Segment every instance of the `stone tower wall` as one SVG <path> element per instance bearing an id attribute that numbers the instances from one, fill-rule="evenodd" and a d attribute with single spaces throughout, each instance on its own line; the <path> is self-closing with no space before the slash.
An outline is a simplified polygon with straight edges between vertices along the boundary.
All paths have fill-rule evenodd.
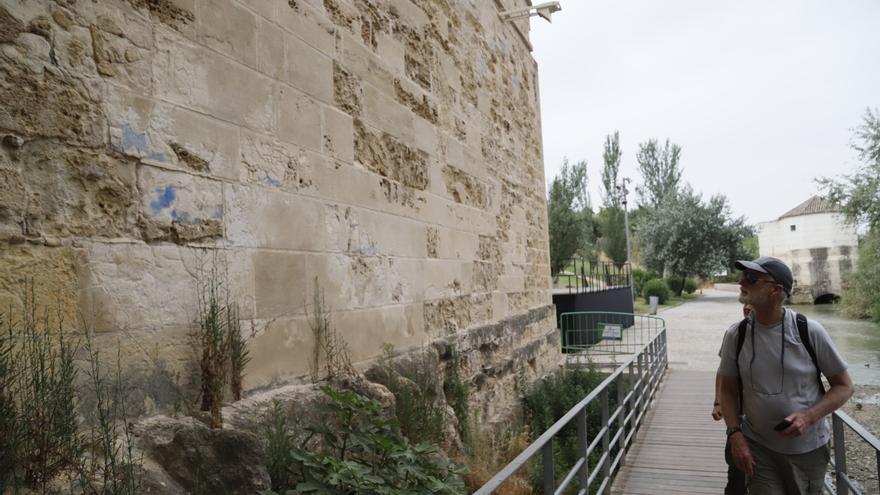
<path id="1" fill-rule="evenodd" d="M 58 302 L 66 321 L 82 319 L 109 342 L 121 342 L 125 360 L 136 362 L 146 355 L 175 369 L 192 357 L 187 338 L 197 313 L 197 287 L 207 259 L 220 258 L 250 337 L 252 358 L 245 381 L 250 391 L 306 375 L 313 341 L 306 318 L 315 282 L 324 290 L 334 324 L 357 363 L 378 356 L 386 343 L 403 350 L 441 339 L 460 344 L 466 370 L 497 408 L 509 407 L 515 374 L 540 375 L 557 363 L 551 296 L 536 67 L 527 40 L 528 22 L 501 22 L 499 11 L 526 5 L 522 0 L 4 0 L 0 4 L 0 281 L 6 304 L 25 277 L 33 277 L 39 302 Z"/>

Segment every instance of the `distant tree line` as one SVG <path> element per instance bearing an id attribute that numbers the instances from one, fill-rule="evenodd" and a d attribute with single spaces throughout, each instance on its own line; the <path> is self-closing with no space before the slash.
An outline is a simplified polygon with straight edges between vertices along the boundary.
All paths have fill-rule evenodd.
<path id="1" fill-rule="evenodd" d="M 705 199 L 688 184 L 682 182 L 683 170 L 680 164 L 682 149 L 668 139 L 661 145 L 655 138 L 639 144 L 636 158 L 641 176 L 641 184 L 636 189 L 638 200 L 636 207 L 630 209 L 631 240 L 634 258 L 647 269 L 679 282 L 672 285 L 679 296 L 686 280 L 690 276 L 705 278 L 731 271 L 734 260 L 758 256 L 754 227 L 746 223 L 744 217 L 734 217 L 724 194 Z M 627 261 L 623 198 L 621 194 L 619 173 L 622 154 L 619 133 L 615 132 L 605 138 L 602 174 L 602 205 L 594 215 L 587 191 L 587 162 L 581 161 L 573 165 L 565 161 L 560 172 L 550 184 L 548 194 L 548 213 L 550 241 L 551 272 L 555 278 L 574 255 L 594 261 L 603 255 L 619 266 Z"/>
<path id="2" fill-rule="evenodd" d="M 852 317 L 871 318 L 880 324 L 880 113 L 869 108 L 865 112 L 862 123 L 855 128 L 852 146 L 857 152 L 862 163 L 854 174 L 845 176 L 841 179 L 821 178 L 817 180 L 831 201 L 840 206 L 849 221 L 866 227 L 865 235 L 859 241 L 859 257 L 854 273 L 845 282 L 842 301 L 846 310 Z"/>

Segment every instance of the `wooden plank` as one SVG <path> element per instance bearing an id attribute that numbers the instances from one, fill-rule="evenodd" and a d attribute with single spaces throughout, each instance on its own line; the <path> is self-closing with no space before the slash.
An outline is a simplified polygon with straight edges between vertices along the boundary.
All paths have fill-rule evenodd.
<path id="1" fill-rule="evenodd" d="M 644 495 L 662 493 L 678 493 L 690 495 L 722 493 L 726 482 L 727 467 L 724 460 L 724 444 L 723 423 L 713 421 L 710 415 L 712 400 L 714 396 L 714 373 L 669 369 L 666 374 L 649 412 L 627 455 L 623 466 L 615 478 L 611 488 L 611 494 Z"/>

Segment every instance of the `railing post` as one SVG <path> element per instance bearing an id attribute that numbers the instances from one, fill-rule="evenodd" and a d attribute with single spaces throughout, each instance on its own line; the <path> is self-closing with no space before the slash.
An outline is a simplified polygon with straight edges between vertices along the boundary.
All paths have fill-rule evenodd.
<path id="1" fill-rule="evenodd" d="M 602 424 L 605 429 L 602 440 L 603 452 L 605 459 L 603 469 L 604 475 L 606 479 L 610 477 L 610 467 L 611 463 L 610 446 L 609 404 L 609 396 L 607 387 L 601 391 L 601 414 Z"/>
<path id="2" fill-rule="evenodd" d="M 584 461 L 579 473 L 581 488 L 586 489 L 589 494 L 589 486 L 588 481 L 589 473 L 587 449 L 588 448 L 587 431 L 588 427 L 587 418 L 587 409 L 586 406 L 580 410 L 576 416 L 578 441 L 578 455 L 584 459 Z"/>
<path id="3" fill-rule="evenodd" d="M 620 452 L 624 452 L 625 448 L 626 426 L 625 415 L 626 417 L 626 405 L 624 404 L 625 390 L 624 381 L 625 383 L 624 375 L 622 372 L 618 375 L 617 384 L 617 403 L 619 410 L 618 424 L 620 432 L 619 433 L 618 447 Z M 620 466 L 624 465 L 624 457 L 621 453 L 621 457 Z"/>
<path id="4" fill-rule="evenodd" d="M 836 415 L 832 415 L 833 437 L 836 483 L 837 495 L 847 495 L 849 492 L 848 487 L 844 481 L 843 477 L 847 471 L 843 421 Z"/>
<path id="5" fill-rule="evenodd" d="M 542 447 L 543 467 L 543 479 L 544 495 L 552 495 L 555 490 L 555 472 L 554 459 L 553 440 L 551 439 Z"/>

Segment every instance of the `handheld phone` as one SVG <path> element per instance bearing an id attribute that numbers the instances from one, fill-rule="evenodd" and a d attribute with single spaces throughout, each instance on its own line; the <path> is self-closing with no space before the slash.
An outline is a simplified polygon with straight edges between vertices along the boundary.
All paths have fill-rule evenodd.
<path id="1" fill-rule="evenodd" d="M 793 422 L 784 419 L 774 427 L 774 431 L 780 432 L 784 430 L 789 427 L 792 423 Z"/>

